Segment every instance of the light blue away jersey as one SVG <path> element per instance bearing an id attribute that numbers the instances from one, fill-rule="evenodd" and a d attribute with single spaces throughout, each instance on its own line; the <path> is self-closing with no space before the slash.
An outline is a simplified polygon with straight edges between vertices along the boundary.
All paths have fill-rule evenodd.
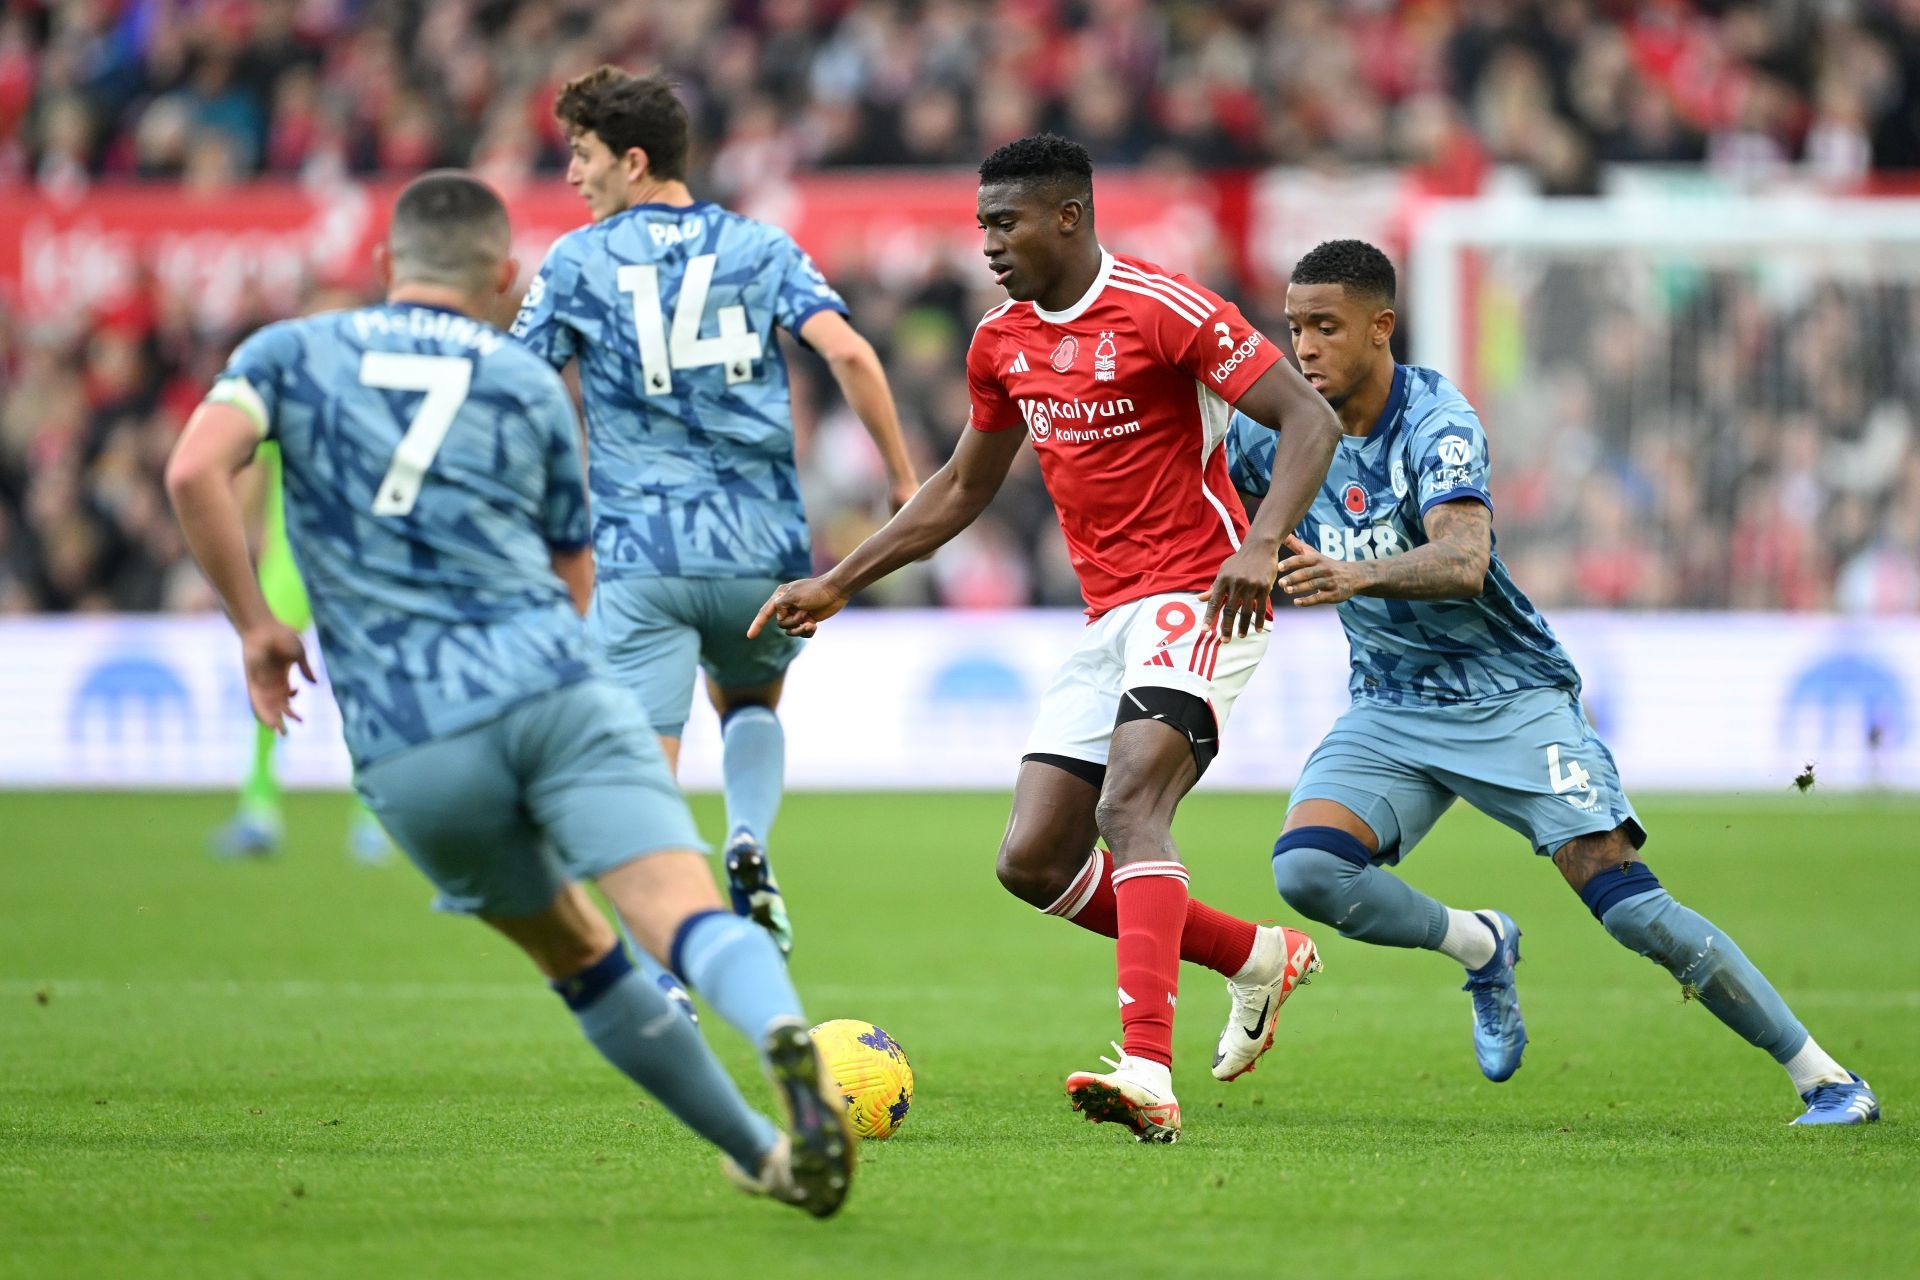
<path id="1" fill-rule="evenodd" d="M 787 369 L 773 329 L 796 331 L 819 310 L 846 311 L 841 299 L 787 233 L 704 201 L 688 206 L 640 205 L 565 235 L 555 244 L 530 286 L 511 333 L 556 369 L 577 356 L 588 427 L 596 566 L 600 577 L 795 578 L 810 573 L 810 540 L 796 474 Z"/>
<path id="2" fill-rule="evenodd" d="M 582 621 L 550 565 L 551 549 L 585 547 L 588 531 L 578 431 L 569 395 L 559 376 L 498 330 L 449 311 L 402 303 L 331 313 L 267 326 L 241 345 L 209 397 L 244 408 L 281 448 L 288 540 L 308 589 L 349 752 L 360 767 L 402 748 L 473 727 L 528 698 L 580 680 L 594 664 Z"/>
<path id="3" fill-rule="evenodd" d="M 1438 372 L 1417 366 L 1396 366 L 1392 392 L 1380 418 L 1366 437 L 1342 436 L 1327 476 L 1298 532 L 1301 539 L 1331 558 L 1349 560 L 1394 556 L 1428 541 L 1422 519 L 1431 506 L 1458 498 L 1476 499 L 1491 507 L 1488 444 L 1477 415 L 1459 391 Z M 1516 586 L 1495 547 L 1482 594 L 1468 601 L 1397 600 L 1358 596 L 1336 607 L 1350 643 L 1352 693 L 1389 702 L 1474 700 L 1527 688 L 1580 689 L 1578 673 L 1543 617 Z M 1269 488 L 1276 434 L 1236 412 L 1226 444 L 1234 485 L 1247 494 L 1264 495 Z"/>

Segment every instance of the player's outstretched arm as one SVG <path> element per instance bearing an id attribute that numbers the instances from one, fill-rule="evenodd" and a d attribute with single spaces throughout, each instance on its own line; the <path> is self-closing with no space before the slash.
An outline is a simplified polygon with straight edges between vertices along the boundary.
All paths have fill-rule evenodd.
<path id="1" fill-rule="evenodd" d="M 230 404 L 208 402 L 197 408 L 170 457 L 165 477 L 166 487 L 190 551 L 220 596 L 241 640 L 250 699 L 260 722 L 284 733 L 286 719 L 300 719 L 290 710 L 294 692 L 290 671 L 297 665 L 310 683 L 314 680 L 299 635 L 273 617 L 258 582 L 248 548 L 243 512 L 236 488 L 236 477 L 252 458 L 261 432 L 248 413 Z"/>
<path id="2" fill-rule="evenodd" d="M 1280 565 L 1279 589 L 1298 606 L 1338 604 L 1358 594 L 1384 598 L 1430 600 L 1471 599 L 1483 593 L 1491 555 L 1491 510 L 1476 498 L 1461 498 L 1433 505 L 1422 521 L 1429 541 L 1402 554 L 1385 558 L 1348 561 L 1329 558 L 1291 535 L 1286 542 L 1292 555 Z"/>
<path id="3" fill-rule="evenodd" d="M 782 585 L 762 607 L 746 633 L 756 637 L 770 619 L 791 635 L 812 636 L 820 623 L 839 611 L 854 594 L 900 567 L 931 553 L 973 522 L 998 491 L 1025 436 L 1015 429 L 990 432 L 967 428 L 951 459 L 924 484 L 900 512 L 824 575 Z"/>
<path id="4" fill-rule="evenodd" d="M 825 360 L 846 401 L 870 435 L 887 471 L 891 511 L 899 512 L 915 494 L 918 484 L 902 435 L 884 368 L 870 343 L 836 310 L 821 310 L 801 324 L 799 336 Z"/>
<path id="5" fill-rule="evenodd" d="M 1279 433 L 1267 493 L 1261 501 L 1239 551 L 1229 558 L 1203 599 L 1209 603 L 1204 623 L 1211 628 L 1219 616 L 1222 635 L 1246 634 L 1250 627 L 1263 630 L 1283 542 L 1299 525 L 1324 479 L 1341 433 L 1339 420 L 1324 398 L 1285 360 L 1275 363 L 1244 394 L 1235 406 L 1254 421 Z"/>

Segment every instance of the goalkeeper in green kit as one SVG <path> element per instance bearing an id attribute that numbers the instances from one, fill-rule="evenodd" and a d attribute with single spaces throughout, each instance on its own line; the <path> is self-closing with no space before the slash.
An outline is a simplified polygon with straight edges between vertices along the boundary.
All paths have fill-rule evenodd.
<path id="1" fill-rule="evenodd" d="M 311 623 L 311 608 L 287 539 L 284 517 L 280 456 L 277 444 L 263 441 L 256 456 L 263 492 L 262 532 L 257 570 L 262 592 L 275 618 L 293 629 L 304 633 Z M 284 823 L 275 730 L 256 722 L 252 759 L 235 814 L 216 834 L 214 848 L 219 855 L 238 858 L 276 854 L 282 845 Z M 360 862 L 375 865 L 387 862 L 394 848 L 382 826 L 356 797 L 347 837 L 347 849 Z"/>

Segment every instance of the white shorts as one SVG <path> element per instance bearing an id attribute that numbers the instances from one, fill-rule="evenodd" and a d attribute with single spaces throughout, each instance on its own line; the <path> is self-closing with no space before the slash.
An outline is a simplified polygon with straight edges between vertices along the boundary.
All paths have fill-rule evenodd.
<path id="1" fill-rule="evenodd" d="M 1057 671 L 1041 699 L 1040 712 L 1023 754 L 1053 754 L 1105 766 L 1124 690 L 1142 687 L 1164 687 L 1191 693 L 1209 703 L 1217 729 L 1223 729 L 1233 705 L 1268 648 L 1271 632 L 1264 629 L 1226 640 L 1202 628 L 1205 604 L 1193 593 L 1169 593 L 1148 597 L 1112 609 L 1086 627 L 1081 643 Z"/>

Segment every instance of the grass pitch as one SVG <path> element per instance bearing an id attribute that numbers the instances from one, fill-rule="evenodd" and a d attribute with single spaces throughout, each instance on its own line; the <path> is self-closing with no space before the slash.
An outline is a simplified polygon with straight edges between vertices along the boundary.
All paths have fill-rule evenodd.
<path id="1" fill-rule="evenodd" d="M 202 851 L 225 797 L 0 794 L 0 1273 L 17 1276 L 1005 1276 L 1907 1274 L 1920 1250 L 1920 1158 L 1908 1112 L 1920 1091 L 1919 803 L 1813 796 L 1648 804 L 1649 859 L 1675 894 L 1734 934 L 1828 1048 L 1875 1083 L 1889 1118 L 1867 1129 L 1798 1131 L 1784 1074 L 1600 930 L 1550 867 L 1485 818 L 1456 810 L 1405 867 L 1411 881 L 1461 906 L 1504 906 L 1527 931 L 1520 987 L 1533 1040 L 1517 1078 L 1493 1087 L 1474 1069 L 1460 972 L 1435 955 L 1366 948 L 1316 928 L 1328 970 L 1289 1004 L 1273 1054 L 1237 1085 L 1216 1085 L 1205 1070 L 1226 1001 L 1215 975 L 1184 971 L 1175 1074 L 1188 1123 L 1178 1146 L 1148 1148 L 1069 1113 L 1059 1083 L 1116 1036 L 1111 945 L 1013 903 L 991 877 L 1004 796 L 793 796 L 773 851 L 799 929 L 795 973 L 814 1016 L 872 1018 L 905 1043 L 919 1075 L 915 1108 L 898 1139 L 869 1146 L 848 1210 L 824 1225 L 725 1187 L 712 1155 L 598 1060 L 523 959 L 476 924 L 428 914 L 426 886 L 409 867 L 367 870 L 341 853 L 348 809 L 340 796 L 295 797 L 288 852 L 269 863 L 217 864 Z M 1179 831 L 1199 895 L 1262 919 L 1283 913 L 1266 873 L 1279 798 L 1205 795 L 1189 801 Z M 706 1031 L 737 1075 L 750 1069 L 743 1043 L 709 1017 Z"/>

